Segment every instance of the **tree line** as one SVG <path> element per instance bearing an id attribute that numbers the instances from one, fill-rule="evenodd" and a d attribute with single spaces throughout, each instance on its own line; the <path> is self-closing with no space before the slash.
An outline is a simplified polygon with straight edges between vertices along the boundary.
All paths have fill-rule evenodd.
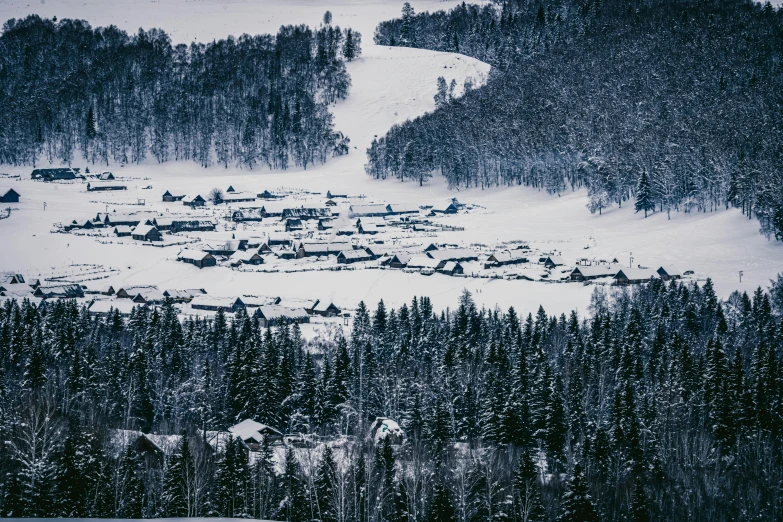
<path id="1" fill-rule="evenodd" d="M 5 22 L 0 40 L 0 163 L 35 166 L 59 161 L 69 165 L 79 158 L 94 164 L 138 163 L 150 157 L 159 162 L 188 159 L 202 166 L 285 169 L 292 165 L 303 167 L 324 162 L 330 154 L 347 154 L 349 140 L 334 129 L 328 105 L 347 96 L 351 83 L 344 64 L 361 54 L 361 37 L 357 32 L 332 25 L 329 12 L 316 30 L 303 25 L 281 27 L 276 35 L 244 35 L 211 42 L 173 45 L 164 30 L 150 28 L 131 35 L 113 26 L 92 29 L 86 21 L 45 19 L 35 15 Z"/>
<path id="2" fill-rule="evenodd" d="M 783 87 L 780 65 L 783 54 L 783 10 L 747 0 L 686 0 L 675 2 L 659 0 L 559 0 L 551 2 L 512 0 L 482 7 L 463 4 L 451 10 L 417 14 L 407 2 L 401 18 L 381 23 L 376 30 L 375 43 L 464 53 L 494 66 L 487 84 L 455 99 L 448 97 L 442 82 L 435 97 L 438 110 L 394 127 L 368 149 L 367 173 L 376 178 L 424 181 L 439 171 L 452 187 L 529 186 L 555 194 L 570 189 L 587 188 L 591 213 L 643 196 L 637 212 L 706 212 L 733 205 L 760 222 L 760 233 L 783 241 L 783 141 L 780 106 Z"/>
<path id="3" fill-rule="evenodd" d="M 93 317 L 73 301 L 57 301 L 40 308 L 27 301 L 6 300 L 0 309 L 0 438 L 0 511 L 4 516 L 67 517 L 245 516 L 290 521 L 515 521 L 779 520 L 783 515 L 783 276 L 767 292 L 735 293 L 721 302 L 708 279 L 704 284 L 653 281 L 632 289 L 595 290 L 588 315 L 549 316 L 541 307 L 535 315 L 477 307 L 467 291 L 454 309 L 437 312 L 426 296 L 391 310 L 381 301 L 373 311 L 359 304 L 350 331 L 304 341 L 298 325 L 260 328 L 257 315 L 239 311 L 231 319 L 220 311 L 212 318 L 179 318 L 170 300 L 155 309 L 136 308 L 130 316 Z M 207 435 L 249 417 L 318 444 L 316 449 L 274 446 L 267 440 L 250 454 L 239 440 L 230 439 L 210 450 Z M 138 447 L 118 438 L 119 429 L 180 436 L 173 451 L 157 466 Z M 375 417 L 395 418 L 406 432 L 403 441 L 367 436 Z"/>

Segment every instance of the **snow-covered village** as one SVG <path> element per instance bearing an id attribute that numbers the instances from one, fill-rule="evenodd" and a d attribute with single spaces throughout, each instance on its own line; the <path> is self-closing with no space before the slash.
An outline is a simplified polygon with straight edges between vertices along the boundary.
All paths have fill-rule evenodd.
<path id="1" fill-rule="evenodd" d="M 282 522 L 603 522 L 783 520 L 783 111 L 783 9 L 778 1 L 474 0 L 138 0 L 3 0 L 0 36 L 0 518 L 247 519 Z"/>

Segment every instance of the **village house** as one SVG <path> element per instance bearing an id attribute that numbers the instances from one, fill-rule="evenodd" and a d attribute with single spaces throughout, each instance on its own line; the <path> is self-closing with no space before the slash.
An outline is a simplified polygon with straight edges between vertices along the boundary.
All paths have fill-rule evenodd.
<path id="1" fill-rule="evenodd" d="M 268 236 L 266 242 L 270 247 L 275 246 L 292 246 L 292 239 L 290 235 L 286 233 L 272 232 Z"/>
<path id="2" fill-rule="evenodd" d="M 327 198 L 330 199 L 342 198 L 346 198 L 348 197 L 347 194 L 335 194 L 328 190 L 327 193 Z"/>
<path id="3" fill-rule="evenodd" d="M 249 202 L 256 201 L 256 195 L 252 193 L 246 192 L 239 192 L 233 191 L 225 193 L 222 199 L 223 203 L 229 204 L 227 203 Z"/>
<path id="4" fill-rule="evenodd" d="M 47 286 L 40 286 L 34 291 L 33 296 L 46 299 L 67 299 L 80 298 L 84 297 L 84 292 L 81 286 L 77 284 L 65 284 L 67 285 Z"/>
<path id="5" fill-rule="evenodd" d="M 241 250 L 246 250 L 247 240 L 241 239 L 232 239 L 224 242 L 216 243 L 205 243 L 200 249 L 213 255 L 230 256 L 234 253 Z"/>
<path id="6" fill-rule="evenodd" d="M 437 271 L 444 274 L 453 276 L 456 275 L 464 275 L 464 269 L 460 263 L 456 261 L 444 261 Z"/>
<path id="7" fill-rule="evenodd" d="M 242 264 L 257 265 L 263 264 L 264 260 L 257 252 L 249 251 L 244 251 L 238 250 L 231 255 L 229 259 L 229 263 L 234 266 L 237 266 Z"/>
<path id="8" fill-rule="evenodd" d="M 153 219 L 157 216 L 151 213 L 122 213 L 112 212 L 107 214 L 96 216 L 103 219 L 94 220 L 97 222 L 99 221 L 110 226 L 117 226 L 121 225 L 130 226 L 136 226 L 140 224 L 149 225 L 153 225 Z"/>
<path id="9" fill-rule="evenodd" d="M 337 264 L 350 264 L 358 262 L 372 261 L 373 257 L 363 249 L 353 249 L 341 251 L 337 256 Z"/>
<path id="10" fill-rule="evenodd" d="M 669 281 L 673 279 L 681 279 L 682 275 L 681 271 L 672 266 L 662 266 L 657 269 L 658 275 L 665 281 Z"/>
<path id="11" fill-rule="evenodd" d="M 462 262 L 471 261 L 478 261 L 478 254 L 470 249 L 460 248 L 452 248 L 450 249 L 441 249 L 428 251 L 426 256 L 441 261 L 458 261 Z"/>
<path id="12" fill-rule="evenodd" d="M 239 298 L 221 297 L 205 295 L 198 295 L 193 298 L 190 303 L 191 308 L 195 309 L 213 311 L 221 310 L 225 312 L 234 313 L 246 307 L 245 303 Z"/>
<path id="13" fill-rule="evenodd" d="M 283 202 L 267 202 L 262 205 L 262 210 L 264 214 L 264 217 L 282 217 L 284 210 L 288 208 L 287 204 Z"/>
<path id="14" fill-rule="evenodd" d="M 64 228 L 68 230 L 77 229 L 83 229 L 88 230 L 96 228 L 100 228 L 103 226 L 99 223 L 97 223 L 88 219 L 85 220 L 82 219 L 78 220 L 74 220 Z"/>
<path id="15" fill-rule="evenodd" d="M 419 213 L 420 210 L 418 206 L 406 204 L 388 204 L 386 207 L 388 214 L 392 215 L 415 214 Z"/>
<path id="16" fill-rule="evenodd" d="M 129 226 L 124 225 L 120 225 L 113 228 L 113 234 L 118 237 L 128 237 L 132 235 L 133 228 Z"/>
<path id="17" fill-rule="evenodd" d="M 185 249 L 178 254 L 177 260 L 180 261 L 191 264 L 199 268 L 216 266 L 216 258 L 207 252 L 188 249 Z"/>
<path id="18" fill-rule="evenodd" d="M 278 197 L 267 190 L 265 190 L 261 193 L 257 194 L 257 197 L 261 199 L 274 199 Z"/>
<path id="19" fill-rule="evenodd" d="M 351 205 L 349 208 L 349 213 L 351 217 L 360 217 L 383 216 L 389 214 L 386 204 L 360 204 L 358 205 Z"/>
<path id="20" fill-rule="evenodd" d="M 31 174 L 32 179 L 40 179 L 46 182 L 65 180 L 75 180 L 79 172 L 80 168 L 51 168 L 47 169 L 34 169 Z"/>
<path id="21" fill-rule="evenodd" d="M 122 316 L 129 316 L 137 306 L 144 306 L 144 303 L 140 304 L 129 300 L 122 300 L 100 299 L 92 302 L 88 308 L 88 314 L 95 316 L 109 316 L 118 313 Z"/>
<path id="22" fill-rule="evenodd" d="M 431 210 L 431 214 L 456 214 L 459 209 L 459 205 L 455 200 L 451 200 L 443 204 L 434 205 Z"/>
<path id="23" fill-rule="evenodd" d="M 613 268 L 607 265 L 598 265 L 596 266 L 577 266 L 571 273 L 569 278 L 573 281 L 586 281 L 593 280 L 605 277 L 612 277 L 617 274 L 618 268 Z"/>
<path id="24" fill-rule="evenodd" d="M 411 258 L 411 255 L 402 253 L 396 253 L 383 262 L 391 268 L 398 269 L 406 268 Z"/>
<path id="25" fill-rule="evenodd" d="M 283 434 L 278 430 L 269 426 L 250 419 L 246 419 L 228 429 L 233 436 L 238 438 L 252 451 L 258 451 L 265 440 L 269 444 L 277 444 L 283 442 Z"/>
<path id="26" fill-rule="evenodd" d="M 291 218 L 285 220 L 285 232 L 294 232 L 303 230 L 304 226 L 301 219 L 295 218 L 297 219 Z"/>
<path id="27" fill-rule="evenodd" d="M 312 310 L 312 314 L 321 316 L 326 317 L 334 317 L 338 316 L 341 312 L 340 308 L 335 305 L 335 304 L 328 300 L 319 300 Z"/>
<path id="28" fill-rule="evenodd" d="M 189 206 L 194 207 L 202 207 L 206 206 L 206 201 L 201 195 L 197 194 L 191 194 L 184 196 L 181 200 L 183 204 Z"/>
<path id="29" fill-rule="evenodd" d="M 232 221 L 237 222 L 246 222 L 255 221 L 259 222 L 263 220 L 264 216 L 264 212 L 263 208 L 247 208 L 245 209 L 241 209 L 233 210 L 231 216 Z"/>
<path id="30" fill-rule="evenodd" d="M 106 171 L 103 172 L 96 176 L 101 181 L 114 181 L 115 177 L 112 172 Z"/>
<path id="31" fill-rule="evenodd" d="M 335 221 L 332 219 L 319 219 L 317 227 L 319 231 L 326 231 L 333 230 L 335 225 Z"/>
<path id="32" fill-rule="evenodd" d="M 490 268 L 509 265 L 527 263 L 529 259 L 521 252 L 514 251 L 514 252 L 505 251 L 501 252 L 493 252 L 487 259 L 484 266 L 486 268 Z"/>
<path id="33" fill-rule="evenodd" d="M 337 255 L 343 251 L 352 250 L 353 248 L 352 244 L 348 242 L 320 243 L 311 242 L 302 242 L 296 252 L 296 258 L 313 257 L 331 255 Z"/>
<path id="34" fill-rule="evenodd" d="M 160 303 L 164 301 L 165 297 L 161 291 L 155 285 L 141 285 L 137 286 L 128 286 L 117 289 L 116 296 L 119 299 L 129 299 L 138 303 Z"/>
<path id="35" fill-rule="evenodd" d="M 173 233 L 207 231 L 214 231 L 216 226 L 214 221 L 207 219 L 177 218 L 173 220 L 172 218 L 170 231 Z"/>
<path id="36" fill-rule="evenodd" d="M 20 194 L 12 188 L 8 187 L 0 187 L 0 203 L 19 203 Z"/>
<path id="37" fill-rule="evenodd" d="M 433 271 L 437 269 L 441 262 L 442 261 L 425 256 L 416 256 L 410 258 L 405 268 L 411 269 L 428 270 Z"/>
<path id="38" fill-rule="evenodd" d="M 265 305 L 258 308 L 254 313 L 254 317 L 259 319 L 259 325 L 264 328 L 277 326 L 281 324 L 308 323 L 310 320 L 309 315 L 304 308 L 289 308 L 277 305 Z"/>
<path id="39" fill-rule="evenodd" d="M 175 202 L 180 201 L 185 198 L 185 194 L 173 193 L 166 189 L 162 197 L 162 202 Z"/>
<path id="40" fill-rule="evenodd" d="M 618 285 L 640 284 L 641 283 L 649 282 L 652 278 L 659 277 L 659 275 L 655 270 L 643 268 L 622 268 L 614 275 L 614 283 Z"/>
<path id="41" fill-rule="evenodd" d="M 543 263 L 545 267 L 550 269 L 561 266 L 565 264 L 560 256 L 555 256 L 551 255 L 546 257 Z"/>
<path id="42" fill-rule="evenodd" d="M 87 183 L 87 192 L 102 191 L 112 191 L 127 190 L 127 187 L 125 185 L 113 183 Z"/>
<path id="43" fill-rule="evenodd" d="M 133 230 L 132 233 L 132 239 L 140 241 L 162 241 L 163 238 L 159 230 L 153 225 L 138 224 Z"/>
<path id="44" fill-rule="evenodd" d="M 282 220 L 293 219 L 299 219 L 304 220 L 328 218 L 332 215 L 331 209 L 327 208 L 285 208 L 282 212 L 281 216 Z"/>
<path id="45" fill-rule="evenodd" d="M 334 200 L 330 199 L 329 199 L 323 204 L 327 207 L 333 207 L 337 206 L 337 204 Z"/>
<path id="46" fill-rule="evenodd" d="M 190 302 L 194 297 L 207 294 L 206 290 L 202 289 L 188 289 L 180 290 L 170 289 L 164 291 L 163 294 L 166 297 L 170 299 L 174 302 L 181 303 Z"/>

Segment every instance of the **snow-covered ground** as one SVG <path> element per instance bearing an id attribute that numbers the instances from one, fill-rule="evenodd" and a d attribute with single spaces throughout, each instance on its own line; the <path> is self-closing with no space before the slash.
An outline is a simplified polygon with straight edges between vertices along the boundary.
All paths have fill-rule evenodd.
<path id="1" fill-rule="evenodd" d="M 356 28 L 364 34 L 363 57 L 347 65 L 353 83 L 349 98 L 333 106 L 336 128 L 351 138 L 351 154 L 303 171 L 298 169 L 276 172 L 200 167 L 192 162 L 95 167 L 91 171 L 112 170 L 130 190 L 120 193 L 86 193 L 84 184 L 47 184 L 29 181 L 31 168 L 0 167 L 0 172 L 21 176 L 21 180 L 0 178 L 0 186 L 13 186 L 23 197 L 9 218 L 0 220 L 0 269 L 45 276 L 74 264 L 98 264 L 116 269 L 101 284 L 157 284 L 161 289 L 203 287 L 212 295 L 264 294 L 295 298 L 329 298 L 349 308 L 361 299 L 373 305 L 380 299 L 395 307 L 417 295 L 430 295 L 436 307 L 453 306 L 466 287 L 480 304 L 534 313 L 540 303 L 552 314 L 575 308 L 585 313 L 592 286 L 492 279 L 454 278 L 437 274 L 429 277 L 392 270 L 364 270 L 329 272 L 263 273 L 238 271 L 223 267 L 202 270 L 174 261 L 179 248 L 153 248 L 136 244 L 101 244 L 92 237 L 50 233 L 54 223 L 88 218 L 106 210 L 180 210 L 181 204 L 160 202 L 163 191 L 208 193 L 213 187 L 234 187 L 255 192 L 283 187 L 366 195 L 368 201 L 422 205 L 438 204 L 452 197 L 484 208 L 450 217 L 448 224 L 465 228 L 464 232 L 440 232 L 434 240 L 464 245 L 522 240 L 559 251 L 570 264 L 578 258 L 618 259 L 622 265 L 673 265 L 683 270 L 694 270 L 699 278 L 712 277 L 722 297 L 736 289 L 751 290 L 765 285 L 783 266 L 783 244 L 768 241 L 758 234 L 758 225 L 733 209 L 705 214 L 653 215 L 646 219 L 627 208 L 609 210 L 602 216 L 588 214 L 585 193 L 580 191 L 557 197 L 522 187 L 451 192 L 440 177 L 421 187 L 412 183 L 372 180 L 364 173 L 365 149 L 375 136 L 380 136 L 392 125 L 432 109 L 438 75 L 461 85 L 468 76 L 481 83 L 490 67 L 466 56 L 413 49 L 378 47 L 371 44 L 373 29 L 378 22 L 398 15 L 402 2 L 385 0 L 205 1 L 140 1 L 128 10 L 126 2 L 117 0 L 0 1 L 0 19 L 30 15 L 86 18 L 93 26 L 113 24 L 130 31 L 156 26 L 165 29 L 176 43 L 219 38 L 230 34 L 274 32 L 280 24 L 299 23 L 318 24 L 326 8 L 334 14 L 333 23 Z M 450 7 L 456 2 L 413 2 L 417 11 Z M 120 205 L 144 197 L 146 207 Z"/>

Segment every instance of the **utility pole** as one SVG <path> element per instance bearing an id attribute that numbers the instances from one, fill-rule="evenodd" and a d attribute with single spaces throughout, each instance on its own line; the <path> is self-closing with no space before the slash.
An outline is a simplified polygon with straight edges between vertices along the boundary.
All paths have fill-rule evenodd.
<path id="1" fill-rule="evenodd" d="M 741 269 L 739 272 L 739 281 L 741 284 L 742 280 L 743 272 Z"/>

